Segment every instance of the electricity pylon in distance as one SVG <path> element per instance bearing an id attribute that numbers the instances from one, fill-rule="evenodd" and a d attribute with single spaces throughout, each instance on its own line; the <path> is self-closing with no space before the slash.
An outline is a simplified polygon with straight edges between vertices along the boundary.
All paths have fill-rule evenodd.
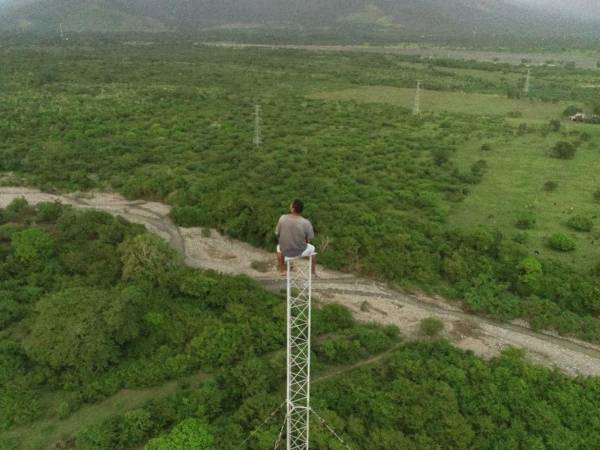
<path id="1" fill-rule="evenodd" d="M 261 130 L 261 106 L 257 104 L 256 106 L 255 104 L 255 130 L 253 142 L 258 149 L 261 145 L 262 141 Z"/>
<path id="2" fill-rule="evenodd" d="M 528 69 L 528 70 L 525 81 L 523 92 L 528 96 L 530 91 L 530 85 L 531 73 L 531 69 Z"/>
<path id="3" fill-rule="evenodd" d="M 421 80 L 417 81 L 417 85 L 414 104 L 413 110 L 413 114 L 418 116 L 421 112 Z"/>

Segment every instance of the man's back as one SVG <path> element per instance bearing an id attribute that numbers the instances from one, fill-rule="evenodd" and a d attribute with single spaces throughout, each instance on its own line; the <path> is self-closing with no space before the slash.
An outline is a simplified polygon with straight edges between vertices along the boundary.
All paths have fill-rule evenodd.
<path id="1" fill-rule="evenodd" d="M 306 250 L 308 241 L 314 237 L 314 231 L 311 222 L 297 214 L 287 214 L 280 217 L 275 233 L 279 236 L 279 244 L 281 253 L 287 257 L 296 257 L 300 255 Z"/>

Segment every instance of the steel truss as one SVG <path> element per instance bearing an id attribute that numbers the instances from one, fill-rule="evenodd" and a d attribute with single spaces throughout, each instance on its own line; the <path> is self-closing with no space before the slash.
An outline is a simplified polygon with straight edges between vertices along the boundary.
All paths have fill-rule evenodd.
<path id="1" fill-rule="evenodd" d="M 287 431 L 287 450 L 309 450 L 310 387 L 311 325 L 312 265 L 312 256 L 304 258 L 286 258 L 287 274 L 287 413 L 286 417 Z"/>

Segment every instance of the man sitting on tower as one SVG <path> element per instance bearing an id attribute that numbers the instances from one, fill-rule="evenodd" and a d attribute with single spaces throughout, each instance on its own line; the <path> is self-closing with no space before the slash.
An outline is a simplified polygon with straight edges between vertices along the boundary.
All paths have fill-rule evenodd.
<path id="1" fill-rule="evenodd" d="M 309 241 L 314 238 L 314 231 L 311 222 L 301 215 L 304 208 L 303 202 L 299 200 L 294 200 L 289 207 L 289 213 L 281 216 L 276 227 L 275 233 L 278 237 L 279 243 L 277 247 L 277 253 L 278 269 L 281 275 L 286 275 L 285 264 L 285 257 L 302 257 L 313 256 L 312 261 L 312 272 L 316 277 L 316 257 L 315 248 Z"/>

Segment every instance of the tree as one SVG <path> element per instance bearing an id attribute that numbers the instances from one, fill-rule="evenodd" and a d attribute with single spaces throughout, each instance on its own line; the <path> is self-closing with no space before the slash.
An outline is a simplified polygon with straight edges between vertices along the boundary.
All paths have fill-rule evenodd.
<path id="1" fill-rule="evenodd" d="M 524 295 L 530 294 L 534 290 L 538 288 L 543 278 L 543 267 L 539 260 L 534 257 L 529 256 L 521 261 L 518 266 L 519 273 L 518 280 L 518 288 L 520 293 Z"/>
<path id="2" fill-rule="evenodd" d="M 550 247 L 555 250 L 563 252 L 569 252 L 575 250 L 575 243 L 572 238 L 563 233 L 556 233 L 550 237 L 549 242 Z"/>
<path id="3" fill-rule="evenodd" d="M 577 231 L 588 232 L 592 230 L 594 224 L 591 218 L 584 215 L 574 215 L 567 221 L 567 225 L 571 228 Z"/>
<path id="4" fill-rule="evenodd" d="M 31 264 L 43 264 L 50 257 L 54 250 L 54 240 L 42 230 L 33 228 L 15 233 L 12 237 L 12 243 L 15 255 L 21 262 Z"/>
<path id="5" fill-rule="evenodd" d="M 574 105 L 570 105 L 563 111 L 563 115 L 566 116 L 572 116 L 580 112 L 581 112 L 581 110 L 578 106 Z"/>
<path id="6" fill-rule="evenodd" d="M 552 156 L 559 159 L 572 159 L 575 155 L 576 151 L 576 147 L 571 143 L 564 141 L 560 141 L 553 147 L 552 152 Z"/>
<path id="7" fill-rule="evenodd" d="M 176 268 L 176 257 L 175 253 L 163 240 L 156 236 L 151 234 L 142 234 L 126 240 L 118 247 L 123 265 L 123 272 L 122 276 L 124 280 L 141 280 L 150 282 L 153 284 L 163 284 L 167 281 L 172 270 Z"/>
<path id="8" fill-rule="evenodd" d="M 214 450 L 214 439 L 205 423 L 199 419 L 191 418 L 181 422 L 176 426 L 167 434 L 153 439 L 146 445 L 145 450 Z"/>
<path id="9" fill-rule="evenodd" d="M 120 356 L 122 346 L 137 336 L 139 332 L 138 319 L 142 295 L 133 288 L 129 288 L 121 292 L 78 287 L 64 290 L 42 298 L 36 305 L 37 314 L 30 333 L 25 339 L 24 347 L 28 355 L 36 361 L 47 365 L 56 370 L 71 370 L 84 377 L 103 371 Z"/>
<path id="10" fill-rule="evenodd" d="M 558 187 L 558 183 L 555 181 L 550 180 L 550 181 L 545 182 L 544 187 L 544 191 L 548 192 L 552 192 L 556 190 Z"/>
<path id="11" fill-rule="evenodd" d="M 420 328 L 422 333 L 426 335 L 431 337 L 436 335 L 445 328 L 443 322 L 436 318 L 430 317 L 431 318 L 422 319 L 420 323 Z"/>

